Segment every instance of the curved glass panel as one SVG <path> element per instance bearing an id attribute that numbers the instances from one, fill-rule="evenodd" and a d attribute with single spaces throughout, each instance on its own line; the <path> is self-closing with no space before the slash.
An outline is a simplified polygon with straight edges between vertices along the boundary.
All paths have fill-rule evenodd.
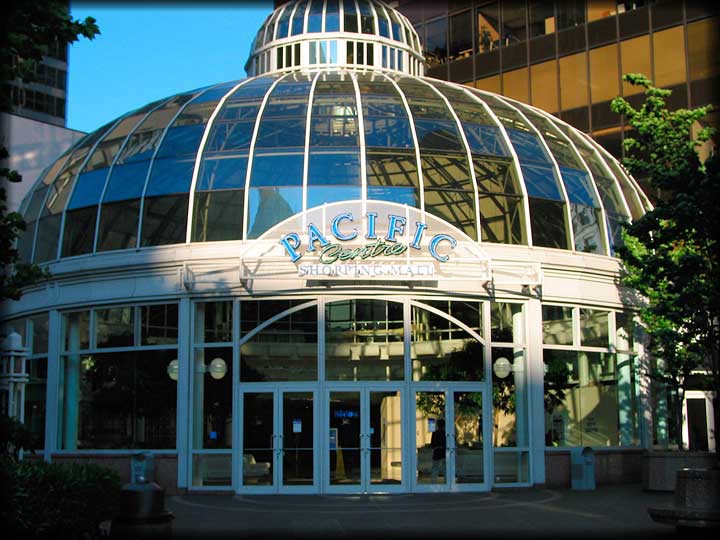
<path id="1" fill-rule="evenodd" d="M 402 380 L 404 376 L 403 309 L 402 303 L 368 299 L 358 299 L 332 302 L 325 305 L 325 363 L 327 380 L 374 380 L 379 381 Z"/>
<path id="2" fill-rule="evenodd" d="M 375 34 L 375 27 L 373 14 L 370 8 L 370 6 L 367 0 L 358 0 L 358 6 L 360 11 L 361 25 L 360 23 L 361 32 L 365 34 Z"/>
<path id="3" fill-rule="evenodd" d="M 317 33 L 322 31 L 322 13 L 324 4 L 324 0 L 312 0 L 312 1 L 308 16 L 308 20 L 307 33 Z"/>
<path id="4" fill-rule="evenodd" d="M 478 188 L 481 240 L 489 242 L 513 244 L 527 244 L 525 219 L 522 191 L 511 159 L 483 157 L 473 157 L 473 164 Z"/>
<path id="5" fill-rule="evenodd" d="M 420 208 L 420 190 L 416 156 L 410 122 L 406 110 L 396 89 L 391 83 L 374 74 L 358 74 L 358 80 L 361 96 L 366 150 L 367 198 L 395 202 Z"/>
<path id="6" fill-rule="evenodd" d="M 438 82 L 432 83 L 441 93 L 447 97 L 460 121 L 471 151 L 474 154 L 509 157 L 510 155 L 499 128 L 495 122 L 479 103 L 475 102 L 461 90 Z"/>
<path id="7" fill-rule="evenodd" d="M 394 40 L 402 42 L 403 38 L 401 29 L 401 25 L 397 17 L 395 10 L 391 9 L 387 11 L 391 21 L 392 34 Z"/>
<path id="8" fill-rule="evenodd" d="M 308 208 L 326 203 L 361 198 L 360 156 L 358 126 L 357 107 L 354 86 L 348 75 L 343 73 L 328 73 L 326 77 L 316 83 L 311 115 L 308 172 L 307 204 Z"/>
<path id="9" fill-rule="evenodd" d="M 251 173 L 248 209 L 248 239 L 257 238 L 269 228 L 290 216 L 302 211 L 302 192 L 307 110 L 311 79 L 307 76 L 295 74 L 281 80 L 273 89 L 265 106 L 259 124 Z"/>
<path id="10" fill-rule="evenodd" d="M 285 316 L 267 326 L 240 345 L 240 382 L 301 381 L 316 381 L 318 377 L 318 313 L 317 306 L 313 305 Z M 242 301 L 240 305 L 243 334 L 247 333 L 273 316 L 267 312 L 282 312 L 294 305 L 291 301 Z"/>
<path id="11" fill-rule="evenodd" d="M 441 218 L 455 225 L 471 238 L 477 239 L 475 204 L 475 194 L 466 152 L 456 123 L 445 103 L 431 88 L 415 79 L 404 77 L 397 79 L 399 87 L 406 97 L 412 114 L 420 152 L 423 181 L 425 211 Z"/>
<path id="12" fill-rule="evenodd" d="M 242 233 L 244 198 L 248 157 L 252 135 L 264 95 L 273 83 L 276 77 L 261 77 L 250 81 L 236 90 L 225 102 L 212 127 L 203 155 L 195 194 L 194 225 L 191 237 L 193 241 L 208 241 L 241 239 Z M 216 193 L 204 193 L 209 190 L 223 190 Z"/>
<path id="13" fill-rule="evenodd" d="M 326 0 L 325 23 L 325 32 L 336 32 L 340 30 L 339 9 L 339 5 L 338 0 Z"/>
<path id="14" fill-rule="evenodd" d="M 343 0 L 343 11 L 344 15 L 343 20 L 343 31 L 347 32 L 358 33 L 358 16 L 354 0 Z"/>
<path id="15" fill-rule="evenodd" d="M 290 17 L 292 13 L 292 9 L 293 5 L 289 4 L 284 7 L 281 15 L 277 25 L 276 31 L 276 35 L 274 39 L 280 39 L 288 37 Z"/>
<path id="16" fill-rule="evenodd" d="M 376 4 L 375 7 L 377 13 L 378 19 L 379 33 L 381 37 L 390 38 L 390 25 L 385 8 L 381 4 Z"/>
<path id="17" fill-rule="evenodd" d="M 484 344 L 473 337 L 465 330 L 459 327 L 444 316 L 418 306 L 412 305 L 411 340 L 412 376 L 414 381 L 481 381 L 484 377 Z M 473 303 L 441 301 L 439 302 L 426 302 L 430 306 L 440 310 L 462 321 L 480 334 L 482 303 Z M 470 318 L 463 318 L 450 310 L 455 304 Z"/>
<path id="18" fill-rule="evenodd" d="M 296 5 L 296 6 L 292 20 L 291 27 L 291 35 L 297 35 L 303 33 L 304 25 L 305 11 L 307 6 L 307 0 L 303 0 Z"/>

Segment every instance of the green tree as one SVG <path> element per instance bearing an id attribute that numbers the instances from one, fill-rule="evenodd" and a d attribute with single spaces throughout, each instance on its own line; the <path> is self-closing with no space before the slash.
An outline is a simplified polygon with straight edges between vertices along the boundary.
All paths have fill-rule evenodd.
<path id="1" fill-rule="evenodd" d="M 10 83 L 15 80 L 33 81 L 40 61 L 56 46 L 64 47 L 82 37 L 93 39 L 99 32 L 95 19 L 89 17 L 82 21 L 74 20 L 70 15 L 68 2 L 61 0 L 10 0 L 3 5 L 3 29 L 0 35 L 0 96 L 0 109 L 4 112 L 11 110 Z M 13 244 L 19 233 L 26 228 L 20 213 L 7 211 L 7 182 L 21 182 L 22 178 L 18 172 L 2 166 L 0 173 L 0 299 L 19 299 L 22 288 L 48 276 L 48 272 L 34 265 L 21 262 Z M 3 145 L 0 149 L 0 162 L 9 158 L 7 150 Z"/>
<path id="2" fill-rule="evenodd" d="M 649 352 L 657 361 L 650 374 L 655 382 L 660 383 L 676 395 L 674 418 L 678 438 L 682 424 L 681 404 L 687 382 L 693 372 L 702 371 L 709 374 L 704 380 L 709 388 L 719 391 L 718 356 L 720 292 L 720 274 L 718 264 L 718 218 L 720 179 L 717 154 L 713 153 L 703 162 L 697 149 L 709 140 L 715 131 L 710 128 L 699 128 L 699 121 L 711 111 L 711 106 L 669 111 L 665 100 L 672 92 L 654 87 L 649 79 L 639 74 L 627 74 L 623 78 L 626 82 L 644 88 L 645 100 L 638 110 L 620 96 L 612 101 L 612 110 L 624 116 L 626 124 L 633 129 L 625 140 L 626 157 L 623 163 L 636 178 L 647 179 L 660 196 L 656 206 L 627 228 L 624 234 L 624 246 L 618 250 L 624 264 L 623 282 L 641 293 L 647 301 L 638 312 L 649 339 Z M 716 400 L 715 423 L 716 434 L 719 418 Z"/>

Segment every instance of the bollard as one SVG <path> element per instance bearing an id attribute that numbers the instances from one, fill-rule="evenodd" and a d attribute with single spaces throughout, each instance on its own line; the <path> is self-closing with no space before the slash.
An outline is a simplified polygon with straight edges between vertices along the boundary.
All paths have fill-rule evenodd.
<path id="1" fill-rule="evenodd" d="M 165 491 L 162 487 L 153 482 L 127 484 L 123 486 L 121 495 L 120 514 L 112 523 L 110 537 L 114 540 L 157 539 L 172 539 L 172 522 L 174 515 L 165 509 L 164 500 Z"/>

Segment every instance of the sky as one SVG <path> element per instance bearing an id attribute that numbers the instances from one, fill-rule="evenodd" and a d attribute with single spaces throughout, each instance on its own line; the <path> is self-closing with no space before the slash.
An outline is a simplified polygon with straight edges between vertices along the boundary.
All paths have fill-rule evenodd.
<path id="1" fill-rule="evenodd" d="M 211 84 L 245 78 L 244 66 L 256 33 L 272 9 L 272 0 L 209 2 L 193 1 L 189 2 L 81 1 L 71 1 L 71 14 L 74 19 L 84 20 L 88 16 L 95 17 L 101 33 L 92 40 L 82 38 L 70 46 L 67 99 L 67 128 L 89 133 L 125 113 L 155 100 Z"/>

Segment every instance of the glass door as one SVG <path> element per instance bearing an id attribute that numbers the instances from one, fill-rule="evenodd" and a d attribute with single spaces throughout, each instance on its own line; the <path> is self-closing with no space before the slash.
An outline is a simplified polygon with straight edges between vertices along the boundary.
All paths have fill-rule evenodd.
<path id="1" fill-rule="evenodd" d="M 454 491 L 487 489 L 486 472 L 490 460 L 486 454 L 484 441 L 483 410 L 483 392 L 479 389 L 439 389 L 417 390 L 414 395 L 415 439 L 414 466 L 414 481 L 413 490 L 418 491 Z"/>
<path id="2" fill-rule="evenodd" d="M 364 387 L 360 390 L 342 389 L 328 391 L 327 425 L 326 492 L 355 493 L 388 492 L 403 490 L 403 446 L 402 403 L 400 390 L 393 388 L 380 388 Z"/>
<path id="3" fill-rule="evenodd" d="M 241 477 L 240 490 L 247 493 L 307 493 L 316 492 L 318 486 L 316 470 L 315 443 L 315 393 L 309 390 L 281 388 L 270 391 L 245 391 L 241 395 L 243 409 Z"/>

